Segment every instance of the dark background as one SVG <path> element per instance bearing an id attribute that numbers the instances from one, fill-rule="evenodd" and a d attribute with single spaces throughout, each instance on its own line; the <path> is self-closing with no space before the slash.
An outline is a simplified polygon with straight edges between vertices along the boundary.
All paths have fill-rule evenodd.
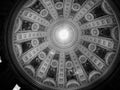
<path id="1" fill-rule="evenodd" d="M 9 15 L 10 12 L 14 6 L 16 2 L 21 0 L 0 0 L 0 42 L 1 40 L 0 45 L 0 56 L 2 56 L 2 63 L 0 65 L 0 90 L 12 90 L 15 85 L 18 84 L 20 86 L 21 86 L 22 89 L 20 90 L 27 90 L 25 89 L 31 90 L 29 86 L 30 85 L 27 85 L 24 81 L 20 81 L 11 68 L 8 62 L 8 60 L 4 59 L 3 56 L 5 56 L 2 50 L 3 46 L 2 45 L 3 37 L 3 33 L 5 26 L 5 24 Z M 112 76 L 105 84 L 101 85 L 98 89 L 96 88 L 95 90 L 120 90 L 120 67 L 117 67 L 114 72 Z M 112 0 L 115 4 L 117 7 L 118 8 L 120 9 L 120 1 L 118 0 Z"/>

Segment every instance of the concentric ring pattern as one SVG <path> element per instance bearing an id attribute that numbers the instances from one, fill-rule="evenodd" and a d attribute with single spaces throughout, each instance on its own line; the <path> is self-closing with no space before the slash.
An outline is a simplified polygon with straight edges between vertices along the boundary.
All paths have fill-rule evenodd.
<path id="1" fill-rule="evenodd" d="M 57 89 L 67 90 L 72 89 L 78 89 L 89 86 L 100 79 L 106 75 L 115 60 L 115 56 L 117 52 L 118 48 L 119 40 L 119 27 L 118 20 L 112 7 L 107 0 L 28 0 L 23 6 L 19 12 L 16 18 L 14 25 L 12 40 L 13 40 L 14 53 L 16 57 L 16 59 L 20 66 L 27 75 L 33 80 L 40 85 L 48 88 Z M 64 32 L 61 35 L 60 32 Z M 64 31 L 64 29 L 68 31 Z"/>

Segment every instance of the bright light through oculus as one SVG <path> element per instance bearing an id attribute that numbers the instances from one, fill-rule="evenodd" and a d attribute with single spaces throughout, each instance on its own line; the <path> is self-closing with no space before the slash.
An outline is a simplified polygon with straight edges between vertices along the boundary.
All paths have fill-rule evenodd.
<path id="1" fill-rule="evenodd" d="M 68 41 L 70 37 L 70 32 L 68 28 L 66 27 L 62 28 L 64 29 L 59 30 L 57 34 L 59 39 L 64 42 Z"/>
<path id="2" fill-rule="evenodd" d="M 58 23 L 54 25 L 52 29 L 51 27 L 51 31 L 53 31 L 49 33 L 51 33 L 51 38 L 50 38 L 52 42 L 51 44 L 55 46 L 54 47 L 58 50 L 64 50 L 62 51 L 66 50 L 64 49 L 69 50 L 71 46 L 71 49 L 73 45 L 74 47 L 74 45 L 77 40 L 78 32 L 76 31 L 78 31 L 76 27 L 75 28 L 75 24 L 74 26 L 70 21 L 66 21 L 62 20 L 58 22 L 56 22 Z"/>
<path id="3" fill-rule="evenodd" d="M 64 44 L 65 45 L 71 42 L 72 42 L 73 39 L 71 38 L 75 35 L 72 33 L 74 33 L 73 29 L 70 25 L 66 24 L 62 24 L 58 26 L 55 28 L 55 35 L 56 41 L 60 43 L 60 44 Z"/>

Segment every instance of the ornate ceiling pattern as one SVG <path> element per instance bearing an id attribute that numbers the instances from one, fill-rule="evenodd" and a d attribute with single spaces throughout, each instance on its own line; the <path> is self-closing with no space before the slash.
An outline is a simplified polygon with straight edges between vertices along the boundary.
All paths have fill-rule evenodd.
<path id="1" fill-rule="evenodd" d="M 17 16 L 14 24 L 13 35 L 13 41 L 14 53 L 16 57 L 17 61 L 30 78 L 35 81 L 39 84 L 46 87 L 54 89 L 71 90 L 86 87 L 94 83 L 99 79 L 105 75 L 114 61 L 115 55 L 116 55 L 119 42 L 119 26 L 115 13 L 110 5 L 107 0 L 28 0 L 19 12 Z"/>

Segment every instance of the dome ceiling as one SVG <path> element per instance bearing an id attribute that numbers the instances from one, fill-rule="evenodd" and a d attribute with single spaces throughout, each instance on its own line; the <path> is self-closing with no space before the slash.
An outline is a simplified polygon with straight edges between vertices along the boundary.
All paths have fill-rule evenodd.
<path id="1" fill-rule="evenodd" d="M 29 77 L 39 85 L 49 88 L 54 89 L 71 90 L 75 89 L 79 89 L 87 87 L 93 84 L 105 75 L 106 75 L 109 70 L 110 72 L 110 68 L 113 64 L 115 60 L 115 56 L 117 53 L 119 42 L 119 24 L 115 12 L 112 7 L 107 0 L 28 0 L 23 6 L 17 15 L 12 33 L 12 45 L 14 54 L 19 65 L 22 69 L 27 75 Z"/>

